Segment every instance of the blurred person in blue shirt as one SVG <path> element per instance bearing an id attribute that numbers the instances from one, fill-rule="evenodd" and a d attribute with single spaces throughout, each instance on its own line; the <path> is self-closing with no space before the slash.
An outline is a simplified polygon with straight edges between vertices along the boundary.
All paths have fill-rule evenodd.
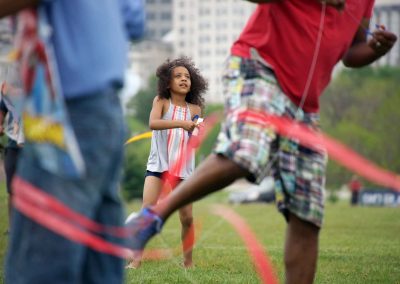
<path id="1" fill-rule="evenodd" d="M 61 91 L 65 99 L 66 110 L 73 129 L 87 170 L 81 178 L 68 178 L 50 173 L 41 167 L 37 157 L 30 151 L 28 141 L 19 161 L 17 172 L 18 177 L 55 198 L 76 212 L 104 225 L 123 226 L 123 211 L 118 192 L 118 188 L 123 156 L 124 124 L 118 92 L 123 85 L 123 76 L 127 61 L 128 36 L 135 39 L 142 35 L 144 27 L 144 9 L 142 0 L 5 0 L 0 2 L 0 17 L 11 15 L 23 9 L 39 7 L 45 12 L 51 27 L 50 39 L 54 50 L 56 69 L 60 79 Z M 123 259 L 98 252 L 74 242 L 46 229 L 15 209 L 6 264 L 6 283 L 41 283 L 123 283 Z M 104 235 L 105 240 L 122 245 L 123 240 Z"/>

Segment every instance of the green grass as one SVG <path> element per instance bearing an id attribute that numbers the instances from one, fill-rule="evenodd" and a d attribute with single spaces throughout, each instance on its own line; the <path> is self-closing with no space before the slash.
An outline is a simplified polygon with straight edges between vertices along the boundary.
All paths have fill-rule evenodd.
<path id="1" fill-rule="evenodd" d="M 327 204 L 326 218 L 320 241 L 320 253 L 316 278 L 316 283 L 363 283 L 400 283 L 400 208 L 391 208 L 351 207 L 346 203 L 342 202 L 335 204 Z M 258 277 L 252 265 L 246 250 L 241 240 L 230 225 L 219 217 L 210 213 L 211 205 L 218 203 L 226 203 L 226 193 L 219 193 L 211 196 L 202 201 L 195 204 L 194 209 L 195 220 L 200 227 L 197 231 L 198 240 L 194 252 L 194 269 L 186 270 L 181 268 L 182 257 L 178 250 L 172 258 L 163 260 L 145 260 L 140 269 L 127 271 L 126 278 L 126 283 L 259 283 Z M 273 205 L 257 204 L 232 207 L 233 209 L 245 219 L 270 257 L 282 284 L 283 282 L 283 244 L 285 228 L 285 222 Z M 151 241 L 148 247 L 155 248 L 180 248 L 180 226 L 176 213 L 166 224 L 162 234 Z M 0 188 L 0 233 L 4 232 L 6 228 L 6 199 L 5 188 Z M 7 238 L 1 233 L 0 240 L 0 261 L 3 263 Z M 137 201 L 127 205 L 128 211 L 137 211 L 140 205 Z M 0 283 L 3 283 L 3 267 L 0 267 Z"/>
<path id="2" fill-rule="evenodd" d="M 7 195 L 5 186 L 5 182 L 0 182 L 0 266 L 0 283 L 4 283 L 4 260 L 6 251 L 7 241 L 7 236 L 4 234 L 8 227 L 8 223 L 7 202 Z"/>

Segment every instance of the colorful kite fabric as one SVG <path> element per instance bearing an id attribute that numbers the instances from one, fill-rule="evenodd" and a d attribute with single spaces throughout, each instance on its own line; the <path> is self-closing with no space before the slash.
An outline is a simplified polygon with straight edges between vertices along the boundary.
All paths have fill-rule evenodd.
<path id="1" fill-rule="evenodd" d="M 65 108 L 63 96 L 59 87 L 59 83 L 52 52 L 52 48 L 49 38 L 51 34 L 51 27 L 49 27 L 45 12 L 40 7 L 36 10 L 24 10 L 18 16 L 18 21 L 15 56 L 20 66 L 23 87 L 25 95 L 23 99 L 15 98 L 16 105 L 23 109 L 23 117 L 25 137 L 27 142 L 27 150 L 32 151 L 40 161 L 41 166 L 48 171 L 60 176 L 71 177 L 78 177 L 83 174 L 85 169 L 83 160 Z"/>

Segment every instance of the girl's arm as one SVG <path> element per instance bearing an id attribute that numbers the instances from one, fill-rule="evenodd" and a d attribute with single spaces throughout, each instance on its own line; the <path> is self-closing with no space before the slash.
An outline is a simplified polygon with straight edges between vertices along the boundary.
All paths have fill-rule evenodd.
<path id="1" fill-rule="evenodd" d="M 164 99 L 160 99 L 157 95 L 153 100 L 153 104 L 152 109 L 150 113 L 149 124 L 150 129 L 155 130 L 160 130 L 176 128 L 182 128 L 187 131 L 192 132 L 195 127 L 195 123 L 192 121 L 169 120 L 163 120 L 162 117 L 164 113 L 163 111 L 164 107 L 168 102 L 168 101 Z"/>
<path id="2" fill-rule="evenodd" d="M 192 116 L 192 120 L 197 114 L 200 117 L 202 117 L 203 113 L 202 112 L 202 108 L 201 110 L 200 106 L 196 105 L 192 105 L 191 103 L 190 108 Z"/>
<path id="3" fill-rule="evenodd" d="M 190 110 L 192 115 L 192 122 L 193 120 L 193 118 L 197 116 L 198 118 L 202 118 L 203 114 L 203 112 L 200 106 L 191 104 L 190 106 Z M 200 122 L 199 119 L 196 119 L 194 122 L 195 122 L 197 130 L 196 132 L 196 128 L 193 132 L 194 135 L 198 135 L 198 133 L 203 126 L 204 126 L 201 120 Z"/>

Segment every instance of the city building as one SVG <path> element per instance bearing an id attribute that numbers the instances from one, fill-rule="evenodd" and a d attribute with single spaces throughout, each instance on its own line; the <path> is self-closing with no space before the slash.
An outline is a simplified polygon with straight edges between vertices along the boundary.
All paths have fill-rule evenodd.
<path id="1" fill-rule="evenodd" d="M 203 74 L 208 79 L 209 85 L 209 90 L 206 96 L 206 103 L 219 103 L 223 101 L 222 92 L 222 87 L 220 81 L 224 62 L 229 54 L 231 44 L 236 40 L 256 5 L 253 3 L 241 0 L 173 0 L 173 43 L 174 57 L 184 55 L 192 58 Z"/>
<path id="2" fill-rule="evenodd" d="M 146 88 L 151 76 L 155 74 L 156 68 L 164 61 L 168 58 L 171 58 L 173 55 L 171 39 L 173 5 L 172 0 L 145 0 L 146 18 L 146 30 L 145 37 L 143 40 L 133 43 L 131 46 L 129 54 L 129 63 L 127 76 L 136 76 L 139 78 L 140 88 Z"/>
<path id="3" fill-rule="evenodd" d="M 10 65 L 10 61 L 8 57 L 9 53 L 12 49 L 12 37 L 11 24 L 9 18 L 5 18 L 0 20 L 0 84 L 6 79 L 8 71 L 8 69 Z"/>
<path id="4" fill-rule="evenodd" d="M 153 39 L 159 39 L 163 38 L 166 34 L 170 32 L 172 28 L 172 0 L 145 0 L 146 18 L 146 38 Z"/>
<path id="5" fill-rule="evenodd" d="M 386 29 L 392 32 L 398 36 L 398 40 L 395 45 L 390 52 L 380 59 L 373 65 L 378 66 L 388 65 L 393 66 L 400 66 L 400 0 L 377 0 L 375 4 L 374 11 L 374 15 L 372 20 L 371 29 L 373 30 L 375 24 L 384 25 Z"/>
<path id="6" fill-rule="evenodd" d="M 172 58 L 173 54 L 172 45 L 168 38 L 168 34 L 162 39 L 146 39 L 134 44 L 131 48 L 129 54 L 129 70 L 140 78 L 140 87 L 144 89 L 147 85 L 151 76 L 154 76 L 156 71 L 157 67 L 168 58 Z"/>

